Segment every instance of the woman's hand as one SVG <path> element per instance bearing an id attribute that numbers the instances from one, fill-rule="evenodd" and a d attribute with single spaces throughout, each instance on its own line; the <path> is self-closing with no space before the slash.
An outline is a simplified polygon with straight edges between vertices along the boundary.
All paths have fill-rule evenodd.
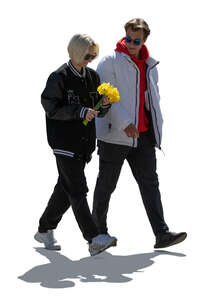
<path id="1" fill-rule="evenodd" d="M 110 104 L 109 98 L 106 96 L 105 96 L 103 101 L 103 105 L 107 105 Z"/>
<path id="2" fill-rule="evenodd" d="M 90 108 L 88 108 L 88 110 L 86 114 L 85 119 L 88 121 L 92 121 L 92 119 L 93 119 L 97 116 L 99 112 L 94 110 Z"/>

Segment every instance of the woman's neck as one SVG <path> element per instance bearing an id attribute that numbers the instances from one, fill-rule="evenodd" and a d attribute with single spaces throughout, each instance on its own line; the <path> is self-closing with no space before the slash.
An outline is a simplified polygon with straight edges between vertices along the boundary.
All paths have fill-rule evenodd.
<path id="1" fill-rule="evenodd" d="M 74 66 L 79 73 L 81 73 L 82 69 L 82 67 L 74 62 L 74 61 L 71 60 L 72 65 Z"/>

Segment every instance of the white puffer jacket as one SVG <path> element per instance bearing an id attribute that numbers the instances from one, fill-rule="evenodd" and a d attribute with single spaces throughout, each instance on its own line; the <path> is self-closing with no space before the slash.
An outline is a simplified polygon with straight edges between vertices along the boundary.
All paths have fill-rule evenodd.
<path id="1" fill-rule="evenodd" d="M 133 147 L 137 146 L 137 138 L 128 138 L 124 130 L 130 123 L 134 124 L 138 128 L 139 95 L 140 93 L 139 88 L 140 72 L 138 68 L 127 54 L 119 52 L 114 52 L 114 54 L 103 58 L 96 69 L 102 82 L 109 82 L 116 87 L 119 91 L 121 99 L 118 103 L 114 103 L 109 111 L 104 118 L 96 118 L 96 124 L 97 138 L 102 141 L 115 144 L 126 145 Z M 156 66 L 159 62 L 150 57 L 146 60 L 147 68 L 146 74 L 147 84 L 147 90 L 145 93 L 145 106 L 151 113 L 152 120 L 155 138 L 157 147 L 160 148 L 162 136 L 162 125 L 163 121 L 159 103 L 160 97 L 157 82 L 158 84 L 158 74 Z"/>

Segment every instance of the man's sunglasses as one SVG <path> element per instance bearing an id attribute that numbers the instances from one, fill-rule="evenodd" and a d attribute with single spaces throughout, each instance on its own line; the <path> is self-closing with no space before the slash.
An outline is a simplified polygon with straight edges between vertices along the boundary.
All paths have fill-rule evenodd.
<path id="1" fill-rule="evenodd" d="M 134 45 L 139 46 L 141 44 L 141 40 L 140 39 L 136 39 L 132 40 L 130 37 L 126 37 L 125 39 L 126 43 L 131 43 L 133 40 Z"/>
<path id="2" fill-rule="evenodd" d="M 92 60 L 96 58 L 97 55 L 95 55 L 87 54 L 84 58 L 84 60 L 89 60 L 91 57 Z"/>

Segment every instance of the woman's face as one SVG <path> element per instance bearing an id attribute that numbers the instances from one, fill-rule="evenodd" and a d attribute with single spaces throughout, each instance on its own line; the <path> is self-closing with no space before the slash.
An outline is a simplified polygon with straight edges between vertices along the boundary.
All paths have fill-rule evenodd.
<path id="1" fill-rule="evenodd" d="M 90 46 L 88 50 L 88 52 L 85 57 L 83 61 L 78 65 L 81 67 L 86 67 L 90 61 L 91 62 L 96 56 L 96 47 L 94 46 Z"/>

